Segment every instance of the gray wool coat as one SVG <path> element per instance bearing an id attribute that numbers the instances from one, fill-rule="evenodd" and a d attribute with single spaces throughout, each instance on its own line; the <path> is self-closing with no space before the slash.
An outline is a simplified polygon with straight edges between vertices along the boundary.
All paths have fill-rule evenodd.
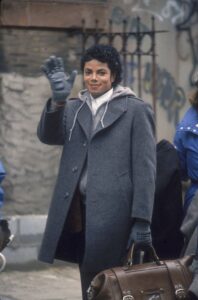
<path id="1" fill-rule="evenodd" d="M 186 255 L 198 255 L 198 191 L 197 191 L 192 199 L 187 211 L 181 227 L 181 231 L 183 234 L 186 240 L 186 248 L 184 253 L 181 254 Z M 189 288 L 189 291 L 193 292 L 198 298 L 198 263 L 197 259 L 194 259 L 192 264 L 190 268 L 194 275 L 193 280 Z"/>
<path id="2" fill-rule="evenodd" d="M 78 262 L 73 255 L 75 245 L 73 245 L 72 235 L 67 229 L 66 221 L 71 203 L 74 199 L 80 176 L 86 159 L 88 175 L 86 191 L 86 215 L 85 248 L 82 268 L 96 272 L 106 268 L 120 265 L 126 253 L 126 246 L 130 231 L 133 218 L 142 218 L 151 222 L 155 187 L 156 161 L 156 143 L 154 133 L 154 123 L 153 112 L 150 106 L 141 100 L 131 95 L 121 95 L 116 97 L 109 105 L 103 120 L 103 127 L 100 122 L 90 138 L 91 111 L 86 103 L 79 109 L 82 103 L 79 98 L 68 100 L 65 108 L 50 112 L 50 99 L 44 108 L 38 128 L 38 138 L 44 143 L 51 145 L 62 145 L 63 149 L 56 183 L 50 207 L 43 239 L 39 255 L 39 260 L 50 263 L 55 259 L 59 259 L 72 262 Z M 73 126 L 72 135 L 70 130 Z"/>

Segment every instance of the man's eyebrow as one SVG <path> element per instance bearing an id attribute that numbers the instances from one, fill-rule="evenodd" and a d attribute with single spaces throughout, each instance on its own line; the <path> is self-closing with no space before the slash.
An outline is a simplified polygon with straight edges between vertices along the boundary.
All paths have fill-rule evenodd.
<path id="1" fill-rule="evenodd" d="M 98 72 L 103 71 L 106 72 L 107 70 L 107 68 L 103 67 L 100 68 L 95 71 Z M 85 67 L 84 70 L 89 71 L 93 71 L 93 69 L 89 67 Z"/>
<path id="2" fill-rule="evenodd" d="M 108 69 L 104 68 L 101 68 L 96 71 L 102 71 L 100 70 L 105 71 Z"/>
<path id="3" fill-rule="evenodd" d="M 108 68 L 106 67 L 101 67 L 96 70 L 106 70 Z M 92 71 L 92 68 L 90 67 L 86 67 L 88 66 L 84 67 L 87 69 L 91 69 Z"/>

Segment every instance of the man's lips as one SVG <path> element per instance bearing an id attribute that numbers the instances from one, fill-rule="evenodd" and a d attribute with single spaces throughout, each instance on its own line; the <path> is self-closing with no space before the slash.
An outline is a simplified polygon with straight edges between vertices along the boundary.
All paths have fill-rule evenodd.
<path id="1" fill-rule="evenodd" d="M 96 88 L 100 86 L 99 85 L 88 85 L 92 88 Z"/>

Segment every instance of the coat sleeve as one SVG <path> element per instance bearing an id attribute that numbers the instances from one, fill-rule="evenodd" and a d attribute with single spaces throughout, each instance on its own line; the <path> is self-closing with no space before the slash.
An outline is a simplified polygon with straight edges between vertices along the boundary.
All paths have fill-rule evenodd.
<path id="1" fill-rule="evenodd" d="M 46 144 L 51 145 L 63 145 L 64 141 L 64 107 L 56 110 L 52 110 L 50 109 L 50 105 L 51 99 L 49 99 L 44 108 L 38 125 L 37 131 L 37 135 L 40 141 Z"/>
<path id="2" fill-rule="evenodd" d="M 153 210 L 154 196 L 155 191 L 156 169 L 156 148 L 155 129 L 154 114 L 151 106 L 141 101 L 138 105 L 136 105 L 134 116 L 132 134 L 131 138 L 132 140 L 132 171 L 133 191 L 132 218 L 139 218 L 151 222 Z"/>
<path id="3" fill-rule="evenodd" d="M 195 229 L 198 225 L 198 191 L 197 191 L 194 196 L 190 204 L 186 214 L 182 223 L 181 230 L 182 233 L 184 234 L 188 241 L 189 241 L 192 236 Z"/>

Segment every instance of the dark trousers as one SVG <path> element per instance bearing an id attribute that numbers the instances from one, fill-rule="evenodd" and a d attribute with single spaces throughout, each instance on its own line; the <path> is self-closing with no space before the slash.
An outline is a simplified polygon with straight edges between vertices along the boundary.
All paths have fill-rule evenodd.
<path id="1" fill-rule="evenodd" d="M 84 269 L 82 271 L 81 266 L 81 264 L 83 260 L 84 255 L 85 243 L 85 230 L 86 222 L 85 218 L 86 214 L 86 208 L 85 201 L 81 201 L 81 205 L 82 221 L 82 232 L 81 232 L 76 235 L 77 239 L 76 238 L 77 242 L 76 248 L 77 250 L 77 255 L 79 263 L 80 278 L 81 282 L 82 298 L 84 300 L 88 300 L 87 295 L 87 291 L 90 284 L 93 278 L 97 273 L 91 272 L 89 272 Z"/>

